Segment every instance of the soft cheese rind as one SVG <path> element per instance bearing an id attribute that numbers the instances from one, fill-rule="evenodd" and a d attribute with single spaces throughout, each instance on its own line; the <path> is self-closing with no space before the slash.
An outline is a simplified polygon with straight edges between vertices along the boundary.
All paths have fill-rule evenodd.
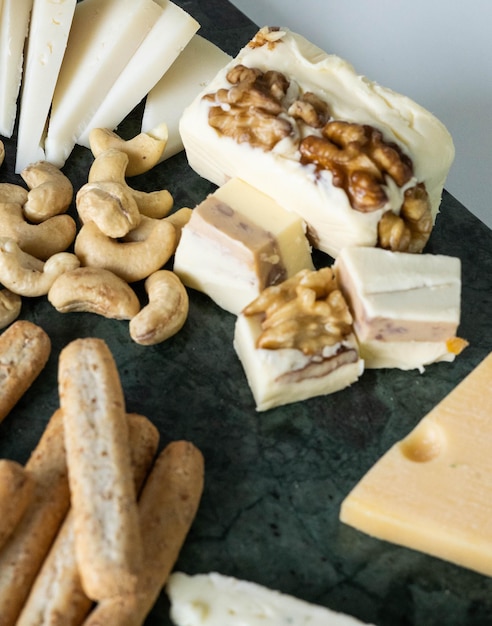
<path id="1" fill-rule="evenodd" d="M 406 437 L 392 446 L 358 482 L 342 503 L 340 514 L 341 521 L 377 538 L 430 554 L 489 576 L 492 575 L 492 520 L 489 497 L 492 478 L 492 468 L 490 452 L 492 436 L 490 417 L 492 413 L 492 354 L 488 354 L 474 370 L 434 408 L 430 411 Z"/>
<path id="2" fill-rule="evenodd" d="M 350 306 L 354 319 L 354 328 L 366 368 L 394 367 L 402 369 L 423 369 L 425 365 L 439 361 L 452 361 L 456 357 L 458 344 L 464 340 L 455 340 L 461 314 L 461 259 L 445 255 L 404 253 L 365 247 L 344 248 L 333 265 L 340 286 Z"/>
<path id="3" fill-rule="evenodd" d="M 288 624 L 292 626 L 328 626 L 354 626 L 362 624 L 358 619 L 299 599 L 272 589 L 247 581 L 225 576 L 215 572 L 190 576 L 181 572 L 175 572 L 170 577 L 166 589 L 171 602 L 171 618 L 176 626 L 254 626 L 282 626 Z"/>
<path id="4" fill-rule="evenodd" d="M 260 45 L 257 38 L 244 47 L 234 59 L 224 67 L 185 111 L 180 121 L 180 131 L 190 165 L 202 176 L 221 186 L 228 177 L 240 176 L 249 183 L 276 199 L 279 204 L 302 215 L 310 227 L 317 247 L 334 256 L 346 245 L 376 245 L 378 238 L 378 224 L 386 209 L 399 214 L 405 190 L 416 183 L 425 183 L 433 219 L 438 211 L 444 182 L 454 156 L 453 142 L 446 128 L 431 114 L 410 99 L 382 87 L 357 74 L 351 65 L 337 56 L 327 54 L 295 33 L 283 28 L 272 35 L 274 41 Z M 311 92 L 327 102 L 332 119 L 374 126 L 381 131 L 386 141 L 395 143 L 413 162 L 413 176 L 405 186 L 397 186 L 390 177 L 386 177 L 385 188 L 388 199 L 383 207 L 368 212 L 354 211 L 343 188 L 334 186 L 331 172 L 318 170 L 313 166 L 300 165 L 298 152 L 299 138 L 295 132 L 279 141 L 272 150 L 265 150 L 221 134 L 208 124 L 209 112 L 214 103 L 203 97 L 229 87 L 227 73 L 238 64 L 264 72 L 272 70 L 284 73 L 292 82 L 287 95 L 287 104 L 300 93 Z"/>

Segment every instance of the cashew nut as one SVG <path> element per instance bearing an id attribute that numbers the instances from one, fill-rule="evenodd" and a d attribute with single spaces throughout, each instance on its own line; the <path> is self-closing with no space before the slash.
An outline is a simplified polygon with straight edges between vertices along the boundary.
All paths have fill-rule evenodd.
<path id="1" fill-rule="evenodd" d="M 9 202 L 18 204 L 23 205 L 27 202 L 28 196 L 28 192 L 25 188 L 15 184 L 11 183 L 0 183 L 0 202 Z"/>
<path id="2" fill-rule="evenodd" d="M 2 165 L 5 157 L 5 149 L 4 144 L 0 139 L 0 165 Z"/>
<path id="3" fill-rule="evenodd" d="M 92 129 L 89 135 L 89 142 L 93 155 L 96 157 L 110 148 L 115 148 L 127 154 L 129 159 L 126 169 L 126 176 L 131 177 L 144 173 L 148 171 L 158 164 L 162 157 L 168 140 L 168 126 L 164 123 L 147 132 L 143 132 L 126 141 L 110 129 L 96 128 Z"/>
<path id="4" fill-rule="evenodd" d="M 140 311 L 140 303 L 136 294 L 130 286 L 125 281 L 106 269 L 91 267 L 79 267 L 64 273 L 55 280 L 48 293 L 48 300 L 54 306 L 56 310 L 62 313 L 73 312 L 88 312 L 97 314 L 111 319 L 128 320 L 135 316 Z"/>
<path id="5" fill-rule="evenodd" d="M 44 262 L 29 254 L 23 252 L 16 241 L 7 237 L 0 237 L 0 282 L 11 291 L 21 296 L 27 296 L 34 297 L 46 295 L 55 279 L 61 274 L 80 265 L 79 259 L 73 254 L 66 252 L 57 253 Z"/>
<path id="6" fill-rule="evenodd" d="M 132 230 L 124 237 L 124 241 L 141 241 L 147 238 L 149 234 L 154 227 L 156 220 L 145 216 L 142 216 L 139 226 Z M 190 219 L 192 211 L 192 209 L 184 207 L 164 218 L 164 220 L 172 224 L 176 230 L 176 246 L 178 245 L 182 229 Z"/>
<path id="7" fill-rule="evenodd" d="M 24 218 L 21 205 L 16 203 L 8 202 L 0 202 L 0 236 L 15 239 L 23 251 L 42 260 L 46 260 L 52 255 L 66 250 L 74 240 L 76 232 L 76 222 L 70 215 L 56 215 L 38 224 L 30 224 Z"/>
<path id="8" fill-rule="evenodd" d="M 36 223 L 43 221 L 49 217 L 63 213 L 67 211 L 73 199 L 73 186 L 69 179 L 54 165 L 45 161 L 40 161 L 27 167 L 20 173 L 30 190 L 27 201 L 24 205 L 24 211 L 27 218 Z"/>
<path id="9" fill-rule="evenodd" d="M 80 260 L 82 265 L 106 268 L 130 283 L 146 278 L 165 264 L 174 252 L 176 247 L 176 230 L 172 224 L 164 220 L 156 220 L 153 228 L 145 240 L 139 241 L 121 242 L 106 235 L 100 230 L 94 222 L 88 222 L 82 226 L 75 240 L 75 253 Z"/>
<path id="10" fill-rule="evenodd" d="M 0 292 L 0 328 L 5 328 L 15 320 L 16 320 L 20 313 L 22 305 L 22 300 L 20 296 L 7 289 L 2 289 Z"/>
<path id="11" fill-rule="evenodd" d="M 89 171 L 88 178 L 88 183 L 107 181 L 117 182 L 126 185 L 125 176 L 129 160 L 128 155 L 124 152 L 115 148 L 110 148 L 99 154 L 94 160 Z M 134 189 L 128 186 L 128 188 L 133 195 L 141 214 L 150 217 L 158 219 L 164 217 L 169 214 L 173 206 L 173 198 L 169 191 L 164 189 L 150 192 L 146 192 Z"/>
<path id="12" fill-rule="evenodd" d="M 129 323 L 130 336 L 137 343 L 143 345 L 152 345 L 162 342 L 178 332 L 183 326 L 187 318 L 189 309 L 189 301 L 187 292 L 183 284 L 174 272 L 166 270 L 160 270 L 149 276 L 145 282 L 145 287 L 150 301 Z"/>
<path id="13" fill-rule="evenodd" d="M 139 224 L 141 217 L 137 204 L 128 186 L 119 182 L 107 181 L 103 181 L 95 183 L 88 183 L 81 187 L 76 196 L 76 205 L 79 216 L 82 222 L 93 221 L 103 233 L 110 237 L 117 238 L 122 237 Z"/>
<path id="14" fill-rule="evenodd" d="M 192 209 L 187 207 L 183 207 L 173 213 L 167 217 L 165 219 L 173 224 L 176 229 L 177 233 L 177 237 L 178 243 L 181 236 L 181 232 L 183 228 L 188 222 L 191 217 L 192 213 Z"/>

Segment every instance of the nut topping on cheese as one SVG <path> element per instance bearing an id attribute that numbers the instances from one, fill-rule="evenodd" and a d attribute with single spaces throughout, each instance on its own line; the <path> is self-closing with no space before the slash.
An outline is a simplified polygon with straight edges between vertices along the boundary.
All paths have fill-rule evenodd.
<path id="1" fill-rule="evenodd" d="M 333 270 L 327 267 L 319 270 L 303 270 L 281 284 L 268 287 L 238 315 L 235 329 L 234 346 L 243 367 L 257 405 L 257 410 L 264 410 L 280 405 L 334 392 L 355 382 L 364 370 L 353 331 L 351 314 L 335 280 Z"/>
<path id="2" fill-rule="evenodd" d="M 387 249 L 421 252 L 427 242 L 439 207 L 444 181 L 454 156 L 452 140 L 444 126 L 427 111 L 412 101 L 359 76 L 349 64 L 336 56 L 327 54 L 287 29 L 264 28 L 216 76 L 184 112 L 179 126 L 190 165 L 201 175 L 219 185 L 229 178 L 237 176 L 271 196 L 284 208 L 300 214 L 308 225 L 314 245 L 334 257 L 347 245 L 379 246 Z"/>

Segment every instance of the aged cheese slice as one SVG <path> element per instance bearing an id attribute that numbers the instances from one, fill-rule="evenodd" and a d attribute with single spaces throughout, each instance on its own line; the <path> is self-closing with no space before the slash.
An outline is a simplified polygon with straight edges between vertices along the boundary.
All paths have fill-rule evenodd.
<path id="1" fill-rule="evenodd" d="M 231 179 L 195 208 L 189 221 L 183 229 L 175 255 L 174 270 L 186 285 L 205 293 L 221 307 L 236 315 L 267 286 L 281 281 L 302 269 L 313 269 L 310 247 L 305 234 L 304 224 L 298 216 L 285 211 L 267 196 L 238 179 Z"/>
<path id="2" fill-rule="evenodd" d="M 68 0 L 56 3 L 39 0 L 34 0 L 30 23 L 21 98 L 19 120 L 15 171 L 18 173 L 31 164 L 44 159 L 44 136 L 54 90 L 65 51 L 77 0 Z"/>
<path id="3" fill-rule="evenodd" d="M 46 159 L 59 167 L 63 166 L 74 147 L 77 139 L 84 130 L 108 91 L 162 13 L 161 7 L 153 0 L 84 0 L 77 4 L 65 54 L 54 93 L 45 146 Z"/>
<path id="4" fill-rule="evenodd" d="M 354 318 L 354 327 L 366 368 L 397 367 L 404 369 L 418 368 L 422 370 L 425 365 L 442 360 L 450 361 L 454 360 L 458 343 L 455 338 L 460 319 L 461 305 L 461 264 L 458 258 L 443 255 L 402 253 L 367 247 L 348 247 L 341 251 L 334 266 L 340 286 L 351 308 Z"/>
<path id="5" fill-rule="evenodd" d="M 195 34 L 188 44 L 177 58 L 169 69 L 149 92 L 146 99 L 142 122 L 142 131 L 147 132 L 154 128 L 164 121 L 168 127 L 169 136 L 163 156 L 164 160 L 183 150 L 183 145 L 179 131 L 179 120 L 183 111 L 203 88 L 207 85 L 217 72 L 229 62 L 231 57 L 210 41 L 199 35 Z"/>
<path id="6" fill-rule="evenodd" d="M 492 352 L 402 440 L 394 445 L 369 471 L 353 489 L 342 503 L 340 517 L 343 522 L 380 539 L 418 550 L 487 575 L 492 575 L 492 515 L 490 501 L 490 492 L 492 481 L 492 458 L 490 452 L 492 441 Z"/>
<path id="7" fill-rule="evenodd" d="M 355 626 L 363 623 L 351 616 L 309 603 L 278 591 L 247 581 L 225 576 L 215 572 L 190 576 L 181 572 L 175 572 L 170 577 L 166 588 L 171 604 L 170 616 L 175 626 L 307 626 Z"/>
<path id="8" fill-rule="evenodd" d="M 21 83 L 24 60 L 24 48 L 28 30 L 29 21 L 33 0 L 3 0 L 3 5 L 1 9 L 0 34 L 0 135 L 11 137 L 14 129 L 17 113 L 17 106 Z"/>
<path id="9" fill-rule="evenodd" d="M 445 180 L 454 156 L 453 142 L 445 126 L 430 113 L 410 99 L 382 87 L 357 74 L 350 64 L 336 56 L 327 54 L 300 36 L 286 29 L 263 29 L 216 76 L 185 110 L 180 122 L 180 131 L 190 165 L 202 176 L 220 186 L 229 177 L 238 176 L 275 199 L 281 206 L 299 213 L 310 227 L 315 245 L 335 258 L 341 248 L 350 245 L 376 245 L 379 236 L 378 225 L 387 211 L 400 215 L 407 191 L 425 185 L 431 222 L 437 213 Z M 391 152 L 393 144 L 413 163 L 412 175 L 403 183 L 396 183 L 392 175 L 383 175 L 379 192 L 384 192 L 380 203 L 371 204 L 370 210 L 354 209 L 346 185 L 357 184 L 359 192 L 365 185 L 366 176 L 340 175 L 339 163 L 333 171 L 301 159 L 299 146 L 308 135 L 318 141 L 326 139 L 318 126 L 318 114 L 313 123 L 304 123 L 299 112 L 311 106 L 307 101 L 314 94 L 316 105 L 320 99 L 326 106 L 322 117 L 334 121 L 364 125 L 379 130 L 388 146 L 383 149 Z M 228 72 L 239 65 L 266 74 L 256 92 L 248 94 L 247 83 L 237 71 L 230 82 Z M 288 89 L 268 87 L 269 71 L 280 72 L 288 81 Z M 348 158 L 355 148 L 355 143 L 341 158 Z M 346 146 L 351 140 L 345 136 L 341 145 Z M 272 109 L 262 106 L 267 98 Z M 335 141 L 334 153 L 340 147 Z M 274 108 L 281 105 L 281 114 Z M 215 123 L 209 123 L 211 113 Z M 272 103 L 271 93 L 277 94 Z"/>
<path id="10" fill-rule="evenodd" d="M 114 130 L 127 115 L 146 95 L 166 72 L 188 43 L 199 27 L 198 22 L 182 9 L 169 0 L 154 0 L 162 9 L 162 14 L 121 73 L 113 84 L 85 129 L 78 139 L 79 144 L 90 147 L 89 135 L 91 128 L 107 128 Z M 163 122 L 167 122 L 166 118 L 161 118 L 152 128 L 156 127 Z"/>

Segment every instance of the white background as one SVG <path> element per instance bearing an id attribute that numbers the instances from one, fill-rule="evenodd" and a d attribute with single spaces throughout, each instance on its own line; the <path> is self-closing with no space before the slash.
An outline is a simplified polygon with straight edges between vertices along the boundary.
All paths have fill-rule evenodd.
<path id="1" fill-rule="evenodd" d="M 448 191 L 492 229 L 492 0 L 367 0 L 230 0 L 259 26 L 270 25 L 287 27 L 304 36 L 327 52 L 336 54 L 351 62 L 358 72 L 383 85 L 410 97 L 431 111 L 447 126 L 455 142 L 456 156 L 445 186 Z"/>

